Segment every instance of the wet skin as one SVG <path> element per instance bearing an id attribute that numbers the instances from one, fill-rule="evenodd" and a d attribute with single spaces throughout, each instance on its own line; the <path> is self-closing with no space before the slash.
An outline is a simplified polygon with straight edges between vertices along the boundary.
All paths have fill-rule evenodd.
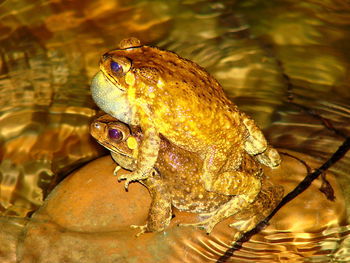
<path id="1" fill-rule="evenodd" d="M 247 155 L 254 156 L 254 160 L 270 167 L 275 167 L 279 165 L 281 160 L 277 151 L 269 146 L 263 134 L 251 118 L 239 110 L 235 104 L 226 97 L 220 84 L 202 68 L 196 64 L 179 56 L 172 52 L 140 44 L 139 40 L 131 38 L 122 41 L 117 49 L 105 53 L 101 58 L 100 69 L 92 81 L 91 90 L 93 98 L 99 107 L 112 116 L 130 125 L 137 125 L 141 127 L 144 138 L 139 148 L 137 166 L 133 173 L 120 179 L 126 179 L 125 188 L 131 182 L 145 179 L 150 176 L 159 154 L 161 136 L 165 137 L 169 142 L 182 148 L 187 151 L 196 153 L 203 162 L 201 174 L 201 180 L 207 191 L 230 196 L 240 194 L 244 185 L 252 194 L 245 200 L 251 204 L 261 187 L 260 177 L 248 170 L 242 169 Z"/>
<path id="2" fill-rule="evenodd" d="M 204 186 L 202 175 L 204 161 L 198 154 L 185 150 L 178 146 L 169 142 L 165 137 L 161 136 L 157 159 L 149 177 L 139 181 L 147 187 L 152 197 L 152 201 L 146 225 L 138 226 L 141 230 L 140 234 L 144 232 L 162 231 L 169 225 L 172 214 L 172 206 L 187 212 L 199 213 L 203 219 L 198 223 L 192 225 L 203 228 L 209 233 L 217 223 L 230 216 L 242 211 L 250 217 L 251 221 L 243 227 L 242 231 L 254 225 L 275 206 L 282 196 L 283 191 L 281 187 L 274 186 L 263 190 L 259 193 L 253 192 L 242 183 L 241 190 L 237 189 L 237 195 L 226 195 L 207 190 Z M 127 125 L 108 115 L 103 115 L 95 120 L 91 125 L 91 134 L 99 143 L 111 151 L 111 155 L 118 165 L 115 171 L 115 175 L 121 167 L 133 171 L 137 168 L 138 157 L 144 136 L 140 128 L 136 127 L 131 128 Z M 243 170 L 255 176 L 261 180 L 262 176 L 260 164 L 246 152 L 238 172 Z M 255 199 L 253 204 L 248 203 L 246 199 Z"/>

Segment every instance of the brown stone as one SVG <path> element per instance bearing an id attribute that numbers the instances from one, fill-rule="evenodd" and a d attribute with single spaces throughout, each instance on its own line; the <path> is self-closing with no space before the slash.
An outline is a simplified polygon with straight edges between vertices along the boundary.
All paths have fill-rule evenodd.
<path id="1" fill-rule="evenodd" d="M 138 183 L 130 184 L 128 193 L 124 190 L 124 182 L 119 183 L 113 174 L 114 164 L 109 156 L 95 160 L 69 176 L 50 194 L 45 203 L 32 217 L 22 234 L 23 241 L 18 248 L 18 261 L 23 262 L 53 263 L 64 262 L 194 262 L 215 262 L 231 245 L 235 231 L 227 225 L 233 221 L 231 217 L 216 226 L 210 235 L 206 235 L 204 231 L 191 227 L 176 226 L 180 223 L 188 223 L 198 220 L 196 214 L 186 213 L 175 210 L 175 217 L 166 231 L 157 233 L 146 233 L 137 238 L 135 234 L 139 231 L 129 228 L 131 224 L 144 224 L 146 220 L 149 206 L 151 202 L 147 189 Z M 328 201 L 318 189 L 321 180 L 315 181 L 313 185 L 302 194 L 280 210 L 272 220 L 270 226 L 261 233 L 254 236 L 253 240 L 266 241 L 265 237 L 272 232 L 282 230 L 289 232 L 315 232 L 320 231 L 326 227 L 337 226 L 345 216 L 343 197 L 333 177 L 327 175 L 336 193 L 337 198 L 335 202 Z M 273 170 L 267 169 L 266 173 L 271 180 L 283 184 L 288 193 L 306 174 L 305 167 L 296 160 L 284 155 L 284 162 L 280 168 Z M 248 242 L 244 247 L 255 246 L 254 243 Z M 319 164 L 309 163 L 315 168 Z M 14 245 L 9 245 L 11 251 Z M 242 254 L 247 252 L 238 251 Z"/>

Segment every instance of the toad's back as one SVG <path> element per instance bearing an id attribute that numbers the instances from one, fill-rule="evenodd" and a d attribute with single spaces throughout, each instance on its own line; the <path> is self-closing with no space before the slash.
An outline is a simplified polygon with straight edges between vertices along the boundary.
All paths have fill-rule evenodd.
<path id="1" fill-rule="evenodd" d="M 182 58 L 172 52 L 164 51 L 154 47 L 144 46 L 120 50 L 115 50 L 108 53 L 114 57 L 126 57 L 131 60 L 135 81 L 133 87 L 126 87 L 130 93 L 134 95 L 139 104 L 147 104 L 152 120 L 160 133 L 165 135 L 169 139 L 179 145 L 187 145 L 189 139 L 195 143 L 192 145 L 194 150 L 200 148 L 200 145 L 221 145 L 230 142 L 231 145 L 241 140 L 241 136 L 244 134 L 237 107 L 226 97 L 220 84 L 202 68 L 196 64 L 188 60 Z M 177 133 L 181 128 L 181 134 Z M 130 90 L 134 87 L 134 91 Z"/>

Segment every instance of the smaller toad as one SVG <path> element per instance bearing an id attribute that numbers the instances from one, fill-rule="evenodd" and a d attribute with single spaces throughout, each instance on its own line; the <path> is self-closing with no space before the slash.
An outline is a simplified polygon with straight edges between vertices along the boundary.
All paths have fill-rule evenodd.
<path id="1" fill-rule="evenodd" d="M 161 136 L 159 151 L 156 162 L 151 175 L 147 178 L 139 181 L 149 189 L 152 199 L 147 222 L 144 226 L 138 226 L 141 230 L 140 234 L 146 232 L 162 231 L 169 225 L 172 215 L 172 205 L 180 210 L 200 214 L 201 221 L 192 225 L 205 229 L 209 234 L 216 224 L 228 217 L 235 214 L 239 217 L 240 213 L 249 214 L 251 222 L 239 230 L 244 232 L 249 230 L 272 210 L 282 197 L 283 188 L 279 186 L 272 186 L 252 191 L 248 186 L 249 182 L 241 181 L 242 189 L 237 189 L 237 195 L 226 195 L 206 190 L 202 181 L 202 172 L 203 160 L 196 154 L 183 149 L 171 143 L 165 138 Z M 91 123 L 91 134 L 100 144 L 110 150 L 112 157 L 118 165 L 114 173 L 116 174 L 121 167 L 132 171 L 136 169 L 140 148 L 144 135 L 139 127 L 135 127 L 131 130 L 129 126 L 108 115 L 103 115 Z M 248 171 L 247 175 L 262 177 L 261 166 L 247 153 L 243 158 L 241 170 Z M 246 200 L 255 200 L 253 203 Z"/>

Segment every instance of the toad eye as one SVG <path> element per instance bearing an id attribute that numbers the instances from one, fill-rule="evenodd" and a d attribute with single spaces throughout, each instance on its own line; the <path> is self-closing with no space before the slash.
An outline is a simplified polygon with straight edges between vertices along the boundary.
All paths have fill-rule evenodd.
<path id="1" fill-rule="evenodd" d="M 121 77 L 125 75 L 130 69 L 132 64 L 130 59 L 126 57 L 112 57 L 109 62 L 109 65 L 111 73 L 118 77 Z"/>
<path id="2" fill-rule="evenodd" d="M 123 72 L 123 67 L 118 63 L 112 60 L 110 63 L 110 67 L 113 72 L 114 73 L 118 75 L 122 74 Z"/>
<path id="3" fill-rule="evenodd" d="M 109 128 L 108 131 L 108 136 L 109 138 L 114 140 L 117 141 L 121 141 L 123 138 L 124 137 L 123 132 L 120 131 L 120 130 L 112 128 Z"/>

